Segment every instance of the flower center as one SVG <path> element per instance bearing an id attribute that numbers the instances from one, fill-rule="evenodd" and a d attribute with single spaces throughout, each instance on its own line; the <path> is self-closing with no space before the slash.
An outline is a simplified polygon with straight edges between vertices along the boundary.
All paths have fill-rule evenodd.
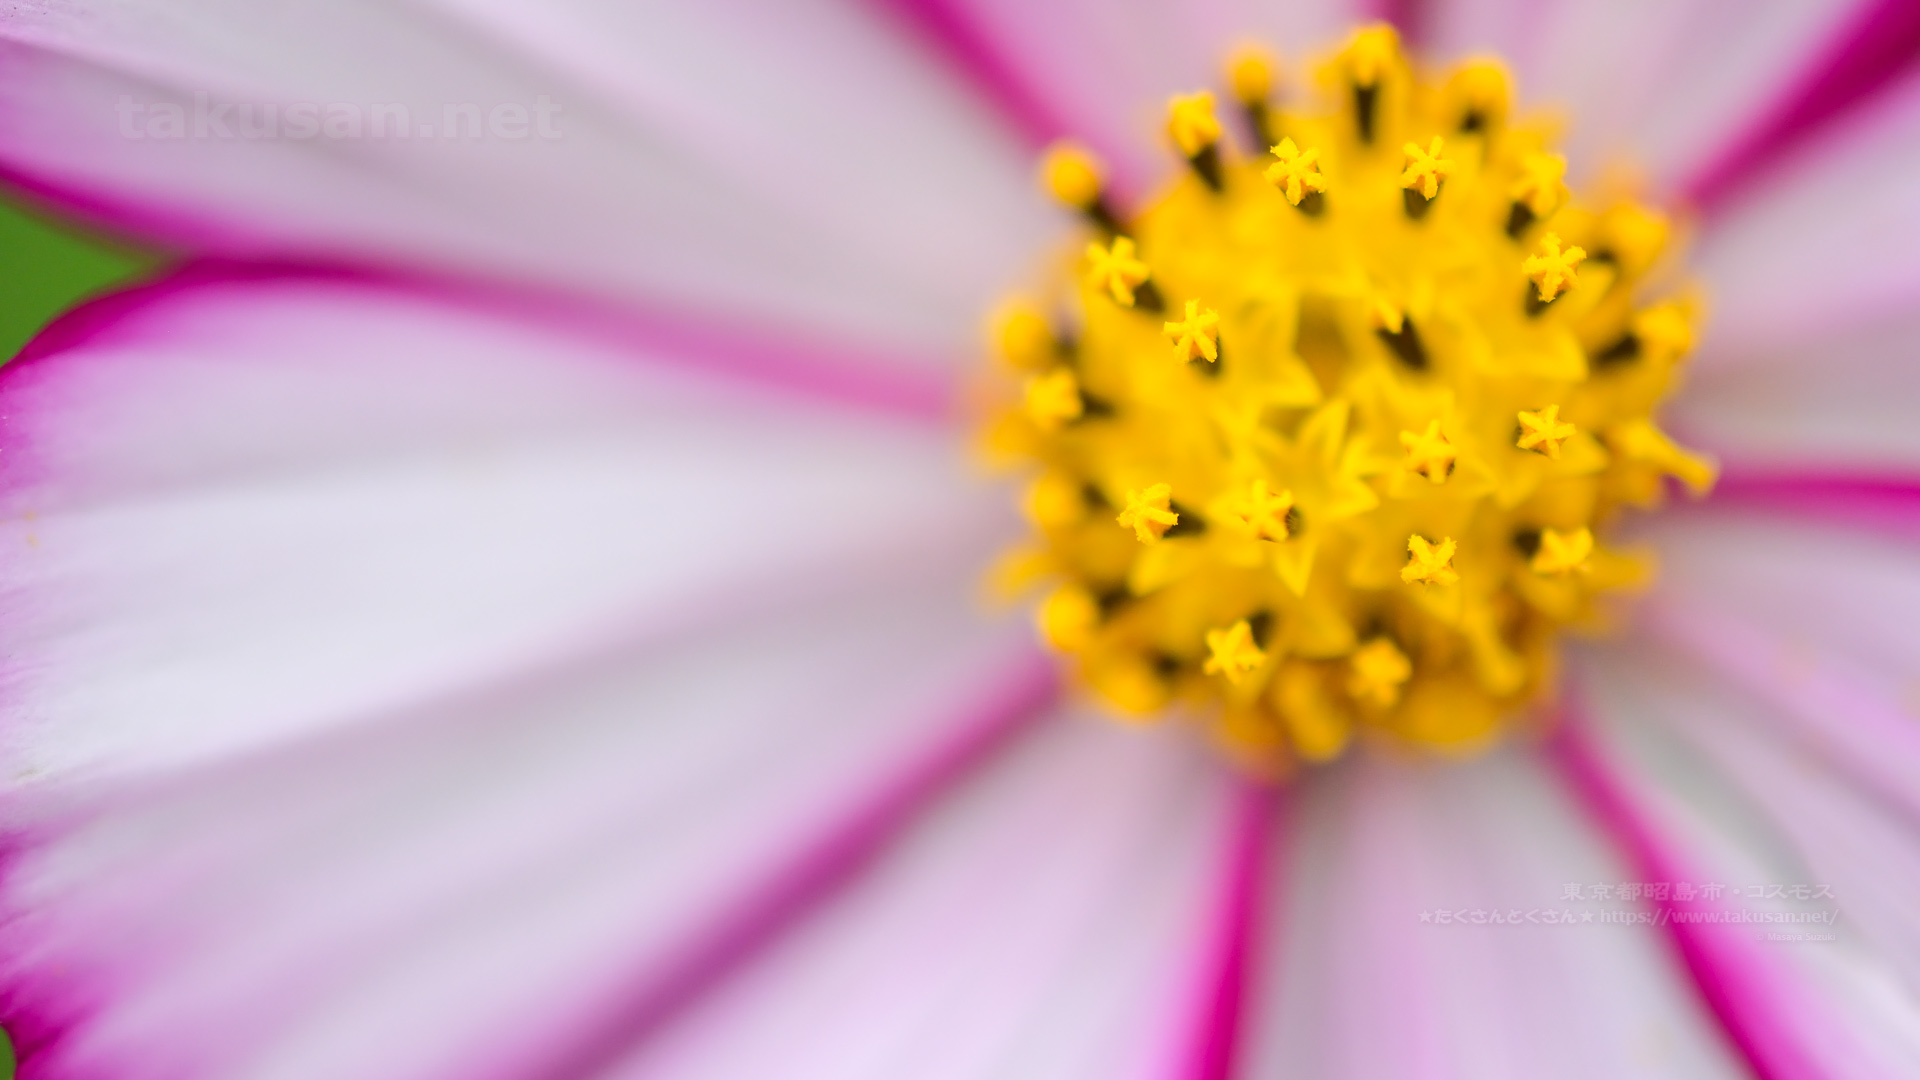
<path id="1" fill-rule="evenodd" d="M 1669 474 L 1703 492 L 1714 467 L 1670 442 L 1651 418 L 1692 341 L 1697 305 L 1685 295 L 1660 298 L 1668 220 L 1619 193 L 1589 204 L 1571 197 L 1542 123 L 1509 118 L 1508 74 L 1496 61 L 1472 61 L 1430 80 L 1409 65 L 1391 28 L 1367 27 L 1319 66 L 1317 105 L 1284 108 L 1272 98 L 1273 63 L 1251 51 L 1229 63 L 1229 84 L 1260 159 L 1232 156 L 1208 92 L 1173 98 L 1166 130 L 1187 168 L 1147 206 L 1127 215 L 1111 204 L 1097 160 L 1070 145 L 1054 149 L 1044 167 L 1048 187 L 1090 226 L 1076 271 L 1057 283 L 1055 304 L 1010 304 L 998 321 L 999 350 L 1024 381 L 985 429 L 990 452 L 1038 469 L 1025 502 L 1036 536 L 1002 567 L 1008 581 L 1054 581 L 1038 612 L 1044 638 L 1070 657 L 1083 683 L 1124 714 L 1151 716 L 1188 702 L 1233 755 L 1259 769 L 1332 758 L 1362 731 L 1445 751 L 1480 746 L 1512 724 L 1549 684 L 1559 630 L 1601 625 L 1607 596 L 1647 580 L 1650 562 L 1604 543 L 1622 506 L 1656 504 Z"/>

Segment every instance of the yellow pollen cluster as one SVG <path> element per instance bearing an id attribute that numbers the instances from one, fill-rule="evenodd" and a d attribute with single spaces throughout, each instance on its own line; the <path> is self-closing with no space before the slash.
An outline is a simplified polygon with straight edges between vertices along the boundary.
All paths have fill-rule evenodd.
<path id="1" fill-rule="evenodd" d="M 1205 90 L 1173 99 L 1165 115 L 1179 176 L 1142 208 L 1110 204 L 1100 163 L 1080 148 L 1055 151 L 1042 170 L 1048 187 L 1089 226 L 1072 271 L 999 314 L 994 339 L 1005 364 L 1005 404 L 985 426 L 985 447 L 997 460 L 1032 471 L 1025 505 L 1035 537 L 1002 567 L 1002 583 L 1052 581 L 1037 611 L 1043 637 L 1069 657 L 1082 684 L 1125 715 L 1197 717 L 1235 758 L 1268 773 L 1336 757 L 1359 735 L 1452 752 L 1478 747 L 1529 715 L 1525 707 L 1550 687 L 1560 632 L 1605 627 L 1612 597 L 1646 580 L 1649 563 L 1606 542 L 1624 507 L 1657 505 L 1675 477 L 1699 493 L 1713 483 L 1714 466 L 1672 442 L 1654 417 L 1696 336 L 1697 304 L 1662 271 L 1675 230 L 1664 216 L 1620 193 L 1589 203 L 1573 197 L 1545 125 L 1514 112 L 1505 68 L 1483 59 L 1423 79 L 1408 63 L 1391 28 L 1370 26 L 1317 66 L 1316 89 L 1275 100 L 1279 69 L 1265 50 L 1242 49 L 1227 66 L 1228 115 Z"/>

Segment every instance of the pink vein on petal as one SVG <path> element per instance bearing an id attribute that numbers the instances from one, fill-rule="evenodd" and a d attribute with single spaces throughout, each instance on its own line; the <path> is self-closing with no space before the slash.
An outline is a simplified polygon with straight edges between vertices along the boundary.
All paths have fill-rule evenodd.
<path id="1" fill-rule="evenodd" d="M 1725 468 L 1712 494 L 1712 505 L 1754 506 L 1788 511 L 1798 516 L 1814 515 L 1903 532 L 1920 531 L 1920 476 L 1864 472 L 1832 472 L 1805 470 L 1774 470 L 1730 465 Z"/>
<path id="2" fill-rule="evenodd" d="M 1728 196 L 1810 134 L 1872 97 L 1920 57 L 1920 0 L 1866 0 L 1859 13 L 1841 29 L 1790 89 L 1759 117 L 1745 135 L 1732 143 L 1684 186 L 1686 199 L 1709 214 L 1727 202 Z"/>
<path id="3" fill-rule="evenodd" d="M 995 105 L 1011 125 L 1037 147 L 1072 134 L 1071 129 L 971 17 L 962 4 L 949 0 L 873 0 L 877 5 L 898 15 L 943 55 L 955 70 L 967 78 L 983 97 Z"/>
<path id="4" fill-rule="evenodd" d="M 1175 1070 L 1175 1080 L 1230 1080 L 1235 1075 L 1247 1002 L 1252 989 L 1254 959 L 1258 954 L 1264 898 L 1270 892 L 1267 865 L 1277 805 L 1272 789 L 1261 781 L 1242 780 L 1231 815 L 1230 832 L 1221 896 L 1199 994 L 1196 1022 L 1188 1053 Z"/>
<path id="5" fill-rule="evenodd" d="M 592 1080 L 634 1053 L 849 885 L 933 804 L 1031 726 L 1059 697 L 1057 662 L 1036 652 L 1025 657 L 985 697 L 960 709 L 960 720 L 929 750 L 886 779 L 784 863 L 773 867 L 688 941 L 677 955 L 594 1000 L 611 1003 L 552 1056 L 543 1061 L 476 1069 L 466 1074 L 525 1080 Z"/>
<path id="6" fill-rule="evenodd" d="M 643 309 L 495 282 L 394 269 L 301 262 L 244 262 L 207 258 L 193 260 L 148 282 L 82 304 L 53 322 L 24 347 L 12 367 L 110 335 L 126 318 L 184 291 L 225 284 L 313 282 L 384 290 L 492 315 L 504 314 L 594 338 L 684 368 L 821 401 L 894 415 L 919 422 L 945 424 L 954 417 L 955 403 L 952 381 L 923 362 L 890 360 L 853 347 L 722 325 L 719 319 L 696 314 Z"/>
<path id="7" fill-rule="evenodd" d="M 1692 980 L 1699 996 L 1757 1080 L 1823 1080 L 1827 1075 L 1801 1040 L 1799 1032 L 1805 1019 L 1787 989 L 1790 978 L 1738 926 L 1681 921 L 1674 916 L 1708 909 L 1702 901 L 1652 900 L 1656 922 Z M 1569 789 L 1612 840 L 1631 869 L 1646 881 L 1686 881 L 1703 880 L 1655 825 L 1583 730 L 1584 720 L 1570 706 L 1546 747 L 1547 757 Z"/>

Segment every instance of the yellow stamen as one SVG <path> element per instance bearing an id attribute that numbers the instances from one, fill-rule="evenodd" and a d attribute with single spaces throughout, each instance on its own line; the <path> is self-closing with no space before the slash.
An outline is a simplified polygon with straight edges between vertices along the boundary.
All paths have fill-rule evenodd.
<path id="1" fill-rule="evenodd" d="M 1199 359 L 1214 363 L 1218 358 L 1218 332 L 1219 316 L 1211 308 L 1203 308 L 1195 301 L 1187 300 L 1184 320 L 1165 322 L 1163 332 L 1173 346 L 1180 362 L 1184 363 Z"/>
<path id="2" fill-rule="evenodd" d="M 1227 65 L 1228 79 L 1234 98 L 1243 103 L 1265 102 L 1271 95 L 1277 66 L 1270 51 L 1256 44 L 1241 44 L 1230 54 Z"/>
<path id="3" fill-rule="evenodd" d="M 1410 584 L 1447 585 L 1456 583 L 1460 577 L 1451 565 L 1457 546 L 1454 540 L 1446 538 L 1435 544 L 1417 534 L 1412 534 L 1408 542 L 1409 561 L 1401 570 L 1401 581 Z"/>
<path id="4" fill-rule="evenodd" d="M 1265 479 L 1255 479 L 1245 492 L 1232 498 L 1227 504 L 1226 519 L 1248 536 L 1265 541 L 1278 542 L 1288 540 L 1290 533 L 1287 518 L 1294 505 L 1293 493 L 1287 490 L 1272 491 Z"/>
<path id="5" fill-rule="evenodd" d="M 1211 92 L 1202 91 L 1191 94 L 1174 96 L 1168 104 L 1168 132 L 1183 154 L 1190 158 L 1198 156 L 1208 148 L 1216 144 L 1221 134 L 1221 127 L 1214 113 L 1214 98 Z"/>
<path id="6" fill-rule="evenodd" d="M 1084 410 L 1084 402 L 1074 375 L 1066 369 L 1057 369 L 1043 375 L 1034 376 L 1028 380 L 1025 391 L 1026 412 L 1035 425 L 1045 432 L 1055 430 L 1064 424 L 1080 418 Z"/>
<path id="7" fill-rule="evenodd" d="M 1586 252 L 1578 246 L 1563 247 L 1560 238 L 1551 232 L 1542 239 L 1539 253 L 1526 259 L 1523 264 L 1523 271 L 1536 285 L 1541 303 L 1550 303 L 1563 292 L 1572 289 L 1577 283 L 1576 268 L 1586 257 Z"/>
<path id="8" fill-rule="evenodd" d="M 1137 539 L 1145 545 L 1155 542 L 1178 521 L 1179 515 L 1171 510 L 1171 485 L 1159 482 L 1142 490 L 1128 489 L 1125 506 L 1116 519 L 1121 526 L 1132 529 Z"/>
<path id="9" fill-rule="evenodd" d="M 1440 430 L 1440 421 L 1432 420 L 1422 432 L 1402 431 L 1399 437 L 1406 454 L 1403 466 L 1408 470 L 1425 476 L 1436 485 L 1443 483 L 1449 476 L 1457 456 L 1453 445 Z"/>
<path id="10" fill-rule="evenodd" d="M 1265 663 L 1266 655 L 1254 641 L 1249 620 L 1241 619 L 1225 630 L 1208 630 L 1204 636 L 1209 655 L 1203 666 L 1204 674 L 1222 674 L 1230 683 L 1237 684 L 1247 675 Z"/>
<path id="11" fill-rule="evenodd" d="M 1054 362 L 1056 351 L 1056 343 L 1052 329 L 1043 315 L 1031 305 L 1018 301 L 1011 301 L 998 308 L 993 319 L 992 337 L 1001 356 L 1015 369 L 1036 370 Z"/>
<path id="12" fill-rule="evenodd" d="M 1279 190 L 1291 205 L 1297 206 L 1308 193 L 1322 193 L 1327 190 L 1326 179 L 1318 168 L 1319 150 L 1313 149 L 1301 150 L 1291 138 L 1283 138 L 1279 144 L 1270 148 L 1277 161 L 1265 169 L 1265 178 Z"/>
<path id="13" fill-rule="evenodd" d="M 1562 443 L 1576 435 L 1576 425 L 1560 421 L 1558 417 L 1559 405 L 1550 405 L 1537 412 L 1520 411 L 1517 416 L 1520 432 L 1515 443 L 1519 449 L 1537 451 L 1553 459 L 1558 459 Z"/>
<path id="14" fill-rule="evenodd" d="M 1563 204 L 1568 194 L 1563 179 L 1567 165 L 1564 158 L 1555 154 L 1531 153 L 1522 158 L 1520 175 L 1510 189 L 1511 197 L 1526 206 L 1536 218 L 1545 219 Z"/>
<path id="15" fill-rule="evenodd" d="M 1149 278 L 1149 271 L 1145 264 L 1135 257 L 1135 244 L 1128 236 L 1115 236 L 1110 246 L 1094 242 L 1087 246 L 1088 269 L 1087 279 L 1092 288 L 1108 290 L 1115 302 L 1123 307 L 1132 307 L 1135 300 L 1135 290 Z"/>
<path id="16" fill-rule="evenodd" d="M 1382 637 L 1374 639 L 1354 652 L 1350 660 L 1349 691 L 1356 700 L 1378 710 L 1390 709 L 1399 699 L 1402 686 L 1411 678 L 1413 671 L 1411 662 L 1391 640 Z"/>
<path id="17" fill-rule="evenodd" d="M 1054 647 L 1067 652 L 1077 652 L 1086 647 L 1099 623 L 1099 609 L 1097 601 L 1085 588 L 1076 584 L 1068 584 L 1060 587 L 1050 594 L 1039 610 L 1038 619 L 1042 635 Z"/>
<path id="18" fill-rule="evenodd" d="M 1545 576 L 1562 575 L 1576 570 L 1583 571 L 1588 569 L 1587 561 L 1594 548 L 1594 540 L 1590 529 L 1583 526 L 1568 533 L 1549 528 L 1541 530 L 1539 547 L 1529 565 L 1535 573 Z"/>
<path id="19" fill-rule="evenodd" d="M 1443 179 L 1451 174 L 1456 165 L 1452 160 L 1439 157 L 1443 150 L 1443 138 L 1434 135 L 1428 148 L 1423 151 L 1416 143 L 1408 142 L 1404 147 L 1406 162 L 1401 178 L 1403 188 L 1419 191 L 1429 201 L 1437 196 Z"/>
<path id="20" fill-rule="evenodd" d="M 1377 24 L 1356 31 L 1346 52 L 1349 71 L 1356 86 L 1371 87 L 1378 83 L 1398 57 L 1399 51 L 1398 33 L 1389 25 Z"/>
<path id="21" fill-rule="evenodd" d="M 1049 151 L 1043 165 L 1043 174 L 1047 188 L 1056 200 L 1072 209 L 1085 210 L 1095 205 L 1101 197 L 1104 185 L 1103 170 L 1097 158 L 1089 151 L 1073 142 L 1056 143 Z"/>
<path id="22" fill-rule="evenodd" d="M 1607 529 L 1629 508 L 1658 506 L 1675 476 L 1702 492 L 1714 480 L 1714 463 L 1677 446 L 1652 420 L 1693 346 L 1704 299 L 1661 267 L 1676 231 L 1665 216 L 1615 188 L 1597 205 L 1568 191 L 1551 121 L 1519 110 L 1502 65 L 1479 59 L 1448 70 L 1408 61 L 1391 30 L 1374 26 L 1322 59 L 1283 115 L 1267 103 L 1278 90 L 1269 56 L 1237 56 L 1214 100 L 1190 94 L 1163 112 L 1170 140 L 1189 156 L 1158 190 L 1120 214 L 1092 156 L 1065 148 L 1048 158 L 1047 185 L 1087 228 L 1026 304 L 1001 311 L 980 446 L 994 461 L 1024 462 L 1025 538 L 997 570 L 1002 591 L 1033 590 L 1040 631 L 1085 687 L 1131 719 L 1194 711 L 1233 761 L 1272 778 L 1382 740 L 1456 756 L 1492 742 L 1551 689 L 1563 629 L 1608 624 L 1610 598 L 1643 582 L 1650 567 L 1611 550 Z M 1228 120 L 1243 121 L 1273 156 L 1223 154 Z"/>

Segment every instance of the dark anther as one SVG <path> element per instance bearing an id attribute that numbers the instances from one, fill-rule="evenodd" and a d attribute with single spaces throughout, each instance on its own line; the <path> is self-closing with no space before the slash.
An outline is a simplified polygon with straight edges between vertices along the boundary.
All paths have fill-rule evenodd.
<path id="1" fill-rule="evenodd" d="M 1081 495 L 1084 503 L 1091 511 L 1099 511 L 1111 508 L 1111 504 L 1099 487 L 1091 482 L 1085 482 L 1081 488 Z"/>
<path id="2" fill-rule="evenodd" d="M 1301 212 L 1310 217 L 1320 217 L 1325 211 L 1326 205 L 1323 193 L 1316 191 L 1310 191 L 1304 194 L 1297 207 Z"/>
<path id="3" fill-rule="evenodd" d="M 1530 285 L 1526 290 L 1525 311 L 1529 317 L 1537 317 L 1551 305 L 1554 301 L 1542 300 L 1538 294 L 1538 290 Z"/>
<path id="4" fill-rule="evenodd" d="M 1179 658 L 1163 651 L 1155 651 L 1151 656 L 1150 662 L 1156 674 L 1163 679 L 1170 679 L 1179 673 L 1183 663 Z"/>
<path id="5" fill-rule="evenodd" d="M 1629 362 L 1640 357 L 1641 344 L 1637 336 L 1631 331 L 1627 331 L 1617 340 L 1593 356 L 1592 363 L 1596 368 L 1607 368 Z"/>
<path id="6" fill-rule="evenodd" d="M 1083 208 L 1083 212 L 1089 221 L 1107 237 L 1122 234 L 1126 231 L 1103 196 Z"/>
<path id="7" fill-rule="evenodd" d="M 1430 209 L 1433 200 L 1428 199 L 1421 191 L 1411 188 L 1403 188 L 1403 203 L 1405 212 L 1409 219 L 1418 221 L 1424 218 Z"/>
<path id="8" fill-rule="evenodd" d="M 1363 144 L 1370 144 L 1374 141 L 1375 115 L 1378 96 L 1379 84 L 1368 86 L 1354 86 L 1354 97 L 1358 135 Z"/>
<path id="9" fill-rule="evenodd" d="M 1119 583 L 1102 589 L 1095 593 L 1095 600 L 1102 620 L 1106 621 L 1134 598 L 1124 583 Z"/>
<path id="10" fill-rule="evenodd" d="M 1537 529 L 1519 529 L 1512 534 L 1512 542 L 1515 548 L 1527 559 L 1532 559 L 1539 550 L 1541 542 L 1541 532 Z"/>
<path id="11" fill-rule="evenodd" d="M 1602 264 L 1608 264 L 1617 267 L 1619 262 L 1617 253 L 1609 247 L 1601 247 L 1590 253 L 1586 261 L 1589 265 Z"/>
<path id="12" fill-rule="evenodd" d="M 1305 524 L 1303 515 L 1298 507 L 1290 507 L 1285 517 L 1284 522 L 1289 538 L 1297 537 L 1302 533 Z"/>
<path id="13" fill-rule="evenodd" d="M 1274 619 L 1273 614 L 1270 610 L 1262 609 L 1254 613 L 1248 617 L 1249 628 L 1255 645 L 1264 650 L 1269 646 Z"/>
<path id="14" fill-rule="evenodd" d="M 1411 318 L 1403 318 L 1401 328 L 1397 333 L 1382 326 L 1376 330 L 1377 335 L 1408 368 L 1417 371 L 1426 371 L 1429 366 L 1429 361 Z"/>
<path id="15" fill-rule="evenodd" d="M 1192 510 L 1177 502 L 1170 502 L 1169 507 L 1178 517 L 1177 521 L 1162 533 L 1162 538 L 1167 539 L 1204 534 L 1207 528 L 1205 520 Z"/>
<path id="16" fill-rule="evenodd" d="M 1218 142 L 1214 142 L 1205 147 L 1197 154 L 1187 159 L 1196 174 L 1213 192 L 1218 193 L 1222 191 L 1221 159 Z"/>
<path id="17" fill-rule="evenodd" d="M 1134 288 L 1134 309 L 1154 314 L 1165 313 L 1166 304 L 1163 296 L 1151 280 L 1142 282 Z"/>
<path id="18" fill-rule="evenodd" d="M 1098 419 L 1109 418 L 1115 414 L 1115 409 L 1112 403 L 1102 398 L 1096 396 L 1082 389 L 1080 393 L 1082 408 L 1081 419 Z"/>
<path id="19" fill-rule="evenodd" d="M 1210 362 L 1202 358 L 1189 362 L 1199 368 L 1202 374 L 1208 377 L 1217 379 L 1222 375 L 1225 361 L 1224 348 L 1224 342 L 1216 340 L 1215 359 Z"/>
<path id="20" fill-rule="evenodd" d="M 1535 216 L 1530 207 L 1525 203 L 1518 200 L 1512 203 L 1508 219 L 1505 228 L 1506 234 L 1512 239 L 1518 240 L 1523 232 L 1534 222 Z"/>
<path id="21" fill-rule="evenodd" d="M 1270 147 L 1278 142 L 1272 123 L 1271 111 L 1265 101 L 1257 100 L 1244 103 L 1244 114 L 1251 137 L 1255 146 L 1262 149 Z"/>
<path id="22" fill-rule="evenodd" d="M 1479 109 L 1469 109 L 1464 115 L 1458 129 L 1463 133 L 1479 133 L 1487 128 L 1487 118 Z"/>

